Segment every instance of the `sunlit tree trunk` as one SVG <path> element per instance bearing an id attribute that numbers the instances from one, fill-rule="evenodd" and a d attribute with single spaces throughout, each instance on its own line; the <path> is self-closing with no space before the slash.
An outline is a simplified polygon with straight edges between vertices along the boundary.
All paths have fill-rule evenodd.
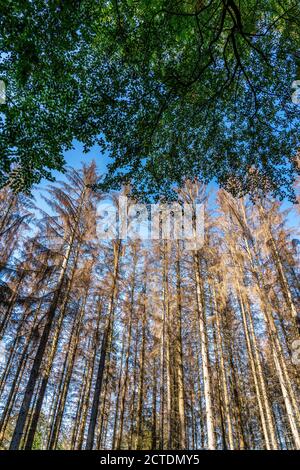
<path id="1" fill-rule="evenodd" d="M 102 342 L 101 346 L 100 359 L 98 368 L 93 400 L 92 404 L 90 420 L 88 430 L 86 445 L 86 450 L 89 450 L 93 448 L 94 438 L 99 405 L 100 397 L 102 388 L 102 384 L 107 352 L 112 331 L 116 299 L 117 295 L 117 281 L 119 269 L 119 262 L 121 250 L 121 243 L 119 240 L 113 244 L 114 254 L 114 258 L 113 279 L 106 323 L 103 334 Z"/>
<path id="2" fill-rule="evenodd" d="M 180 249 L 179 242 L 177 242 L 176 276 L 176 308 L 175 329 L 176 327 L 175 336 L 175 346 L 174 350 L 175 360 L 176 382 L 177 396 L 177 403 L 179 423 L 179 440 L 178 444 L 179 449 L 186 449 L 186 433 L 185 410 L 185 396 L 184 383 L 183 360 L 182 335 L 182 303 L 181 282 L 180 259 Z"/>
<path id="3" fill-rule="evenodd" d="M 27 384 L 23 399 L 13 434 L 10 445 L 10 450 L 16 450 L 19 448 L 23 435 L 26 421 L 32 400 L 35 388 L 39 375 L 44 355 L 51 330 L 57 311 L 61 297 L 61 292 L 63 288 L 65 277 L 68 267 L 70 258 L 74 245 L 77 233 L 77 230 L 84 202 L 85 194 L 85 190 L 84 188 L 80 196 L 80 200 L 73 229 L 68 237 L 68 241 L 61 266 L 57 282 L 56 290 L 53 297 L 51 304 L 47 313 L 46 321 L 34 360 L 33 364 Z"/>
<path id="4" fill-rule="evenodd" d="M 139 373 L 138 396 L 137 421 L 137 436 L 136 449 L 142 449 L 142 443 L 143 433 L 142 429 L 143 425 L 143 410 L 144 388 L 145 362 L 146 342 L 146 310 L 145 299 L 142 307 L 143 311 L 142 322 L 142 338 L 140 356 Z"/>
<path id="5" fill-rule="evenodd" d="M 232 422 L 231 416 L 230 403 L 228 391 L 225 362 L 223 348 L 223 344 L 221 332 L 223 326 L 221 322 L 220 313 L 216 303 L 216 297 L 215 288 L 213 285 L 213 292 L 214 312 L 216 320 L 215 323 L 216 327 L 217 345 L 217 353 L 219 354 L 220 362 L 220 370 L 221 380 L 222 392 L 224 403 L 224 408 L 227 426 L 228 436 L 228 448 L 232 450 L 234 447 L 234 442 Z"/>
<path id="6" fill-rule="evenodd" d="M 213 407 L 212 398 L 212 393 L 210 377 L 210 371 L 208 347 L 205 313 L 205 305 L 200 270 L 200 261 L 199 252 L 194 252 L 194 268 L 196 283 L 196 292 L 198 315 L 198 322 L 202 361 L 204 389 L 205 407 L 206 423 L 207 429 L 208 449 L 216 449 L 216 443 L 214 427 Z"/>

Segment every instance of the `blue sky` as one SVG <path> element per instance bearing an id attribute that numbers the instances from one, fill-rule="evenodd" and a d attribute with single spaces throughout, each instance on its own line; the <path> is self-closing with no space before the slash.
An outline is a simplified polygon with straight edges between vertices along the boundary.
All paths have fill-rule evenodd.
<path id="1" fill-rule="evenodd" d="M 88 153 L 83 153 L 83 146 L 79 142 L 75 142 L 72 150 L 65 152 L 64 157 L 65 157 L 66 165 L 76 169 L 80 169 L 83 163 L 88 164 L 94 160 L 96 162 L 99 174 L 106 172 L 106 166 L 110 159 L 107 154 L 103 154 L 97 146 L 93 147 Z M 36 200 L 36 204 L 39 208 L 46 209 L 47 207 L 46 203 L 40 196 L 45 193 L 45 190 L 49 184 L 54 184 L 44 179 L 43 179 L 40 184 L 35 186 L 35 188 L 32 193 Z M 66 176 L 62 173 L 58 171 L 53 171 L 52 173 L 56 180 L 57 181 L 66 181 Z"/>
<path id="2" fill-rule="evenodd" d="M 83 153 L 83 147 L 79 142 L 75 142 L 72 150 L 66 152 L 65 155 L 66 165 L 77 169 L 81 168 L 83 162 L 87 164 L 94 160 L 96 162 L 99 174 L 105 173 L 107 165 L 111 160 L 107 154 L 101 152 L 98 146 L 93 147 L 88 153 Z M 49 210 L 45 202 L 41 196 L 47 187 L 51 183 L 44 179 L 33 191 L 33 194 L 36 200 L 36 206 L 45 210 Z M 300 218 L 295 208 L 289 201 L 285 200 L 282 206 L 283 209 L 292 209 L 288 217 L 288 222 L 290 227 L 299 230 L 300 224 Z M 53 174 L 57 181 L 65 180 L 65 174 L 54 170 Z M 208 186 L 208 194 L 211 189 L 213 193 L 218 187 L 216 183 L 210 183 Z M 214 207 L 214 201 L 211 197 L 211 207 Z"/>

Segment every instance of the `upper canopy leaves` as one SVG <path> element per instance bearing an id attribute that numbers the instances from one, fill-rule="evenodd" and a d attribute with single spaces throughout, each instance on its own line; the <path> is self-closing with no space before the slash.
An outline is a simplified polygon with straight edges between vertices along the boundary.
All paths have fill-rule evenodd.
<path id="1" fill-rule="evenodd" d="M 63 168 L 62 151 L 71 146 L 74 138 L 82 141 L 87 148 L 96 142 L 108 148 L 113 159 L 102 188 L 114 188 L 130 180 L 136 194 L 173 196 L 172 185 L 186 178 L 198 177 L 208 181 L 215 177 L 221 185 L 237 194 L 272 191 L 275 196 L 292 196 L 291 183 L 296 170 L 296 154 L 299 143 L 299 107 L 291 101 L 291 83 L 297 79 L 297 55 L 300 48 L 300 10 L 298 1 L 256 0 L 187 0 L 57 1 L 11 2 L 7 9 L 7 20 L 2 20 L 1 37 L 3 49 L 1 72 L 7 84 L 7 104 L 1 106 L 6 118 L 2 131 L 0 176 L 3 184 L 8 181 L 17 188 L 26 189 L 43 176 L 49 176 L 48 170 Z"/>

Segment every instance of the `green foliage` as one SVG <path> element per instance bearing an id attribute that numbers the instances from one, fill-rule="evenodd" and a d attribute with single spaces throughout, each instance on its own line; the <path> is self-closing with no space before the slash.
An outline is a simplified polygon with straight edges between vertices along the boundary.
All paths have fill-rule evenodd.
<path id="1" fill-rule="evenodd" d="M 15 190 L 28 189 L 42 177 L 51 178 L 51 170 L 64 168 L 63 151 L 71 147 L 74 139 L 83 142 L 86 149 L 96 143 L 110 152 L 112 159 L 108 174 L 101 187 L 105 189 L 117 188 L 130 180 L 135 194 L 173 197 L 173 183 L 181 184 L 184 178 L 199 178 L 206 182 L 214 178 L 224 187 L 237 195 L 270 191 L 276 196 L 293 198 L 291 184 L 297 169 L 295 156 L 299 143 L 299 107 L 291 101 L 291 83 L 297 78 L 297 55 L 300 48 L 300 5 L 294 0 L 225 0 L 221 1 L 191 0 L 53 1 L 30 1 L 8 2 L 2 7 L 1 34 L 2 54 L 0 76 L 7 84 L 7 103 L 0 108 L 6 116 L 2 126 L 0 184 L 10 183 Z"/>
<path id="2" fill-rule="evenodd" d="M 41 450 L 43 447 L 42 435 L 40 431 L 37 431 L 35 434 L 35 435 L 32 448 L 34 450 Z"/>
<path id="3" fill-rule="evenodd" d="M 47 420 L 46 416 L 42 413 L 39 423 L 37 431 L 34 438 L 32 449 L 35 450 L 39 450 L 43 449 L 43 436 L 45 436 L 47 432 Z M 9 446 L 9 443 L 11 439 L 16 420 L 15 416 L 9 420 L 8 425 L 5 432 L 4 437 L 0 445 L 0 450 L 7 450 Z"/>

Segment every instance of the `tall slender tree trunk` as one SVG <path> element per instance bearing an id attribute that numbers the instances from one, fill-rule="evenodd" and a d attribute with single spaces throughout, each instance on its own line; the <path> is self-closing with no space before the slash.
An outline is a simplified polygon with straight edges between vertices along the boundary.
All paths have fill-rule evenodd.
<path id="1" fill-rule="evenodd" d="M 140 358 L 140 365 L 139 369 L 140 373 L 139 377 L 138 396 L 137 422 L 137 438 L 136 449 L 140 450 L 142 447 L 142 442 L 143 434 L 142 430 L 143 422 L 143 408 L 144 386 L 145 362 L 146 340 L 146 310 L 145 299 L 144 302 L 143 308 L 142 329 L 142 340 Z"/>
<path id="2" fill-rule="evenodd" d="M 124 419 L 125 407 L 126 398 L 127 398 L 129 366 L 130 352 L 132 336 L 132 326 L 134 310 L 134 305 L 135 283 L 135 279 L 136 261 L 135 261 L 133 273 L 132 285 L 131 289 L 130 300 L 130 304 L 129 323 L 128 327 L 127 348 L 125 361 L 124 380 L 121 396 L 120 417 L 119 429 L 117 443 L 116 449 L 120 449 L 122 444 L 123 434 Z"/>
<path id="3" fill-rule="evenodd" d="M 27 385 L 13 434 L 10 445 L 10 450 L 15 450 L 19 449 L 23 435 L 26 422 L 32 399 L 42 363 L 44 354 L 46 350 L 48 340 L 57 310 L 61 296 L 61 291 L 63 287 L 64 281 L 73 247 L 84 201 L 85 193 L 85 189 L 81 192 L 79 206 L 73 230 L 70 235 L 68 243 L 61 266 L 56 289 L 49 309 L 47 313 L 47 318 L 35 357 Z"/>
<path id="4" fill-rule="evenodd" d="M 151 431 L 151 450 L 156 450 L 157 446 L 157 381 L 156 377 L 157 369 L 156 362 L 156 358 L 154 355 L 153 362 L 153 378 L 152 399 L 152 410 Z"/>
<path id="5" fill-rule="evenodd" d="M 194 252 L 194 269 L 196 281 L 196 291 L 198 315 L 198 322 L 201 351 L 203 374 L 205 404 L 206 425 L 207 429 L 208 449 L 212 450 L 216 448 L 216 442 L 214 428 L 213 406 L 212 399 L 212 391 L 210 377 L 210 371 L 208 347 L 205 313 L 205 307 L 203 289 L 201 284 L 200 265 L 199 252 Z"/>
<path id="6" fill-rule="evenodd" d="M 124 355 L 125 347 L 125 343 L 126 337 L 124 334 L 122 341 L 122 349 L 120 361 L 119 378 L 118 383 L 116 400 L 115 409 L 115 414 L 114 425 L 112 443 L 112 449 L 115 450 L 117 446 L 118 427 L 119 423 L 119 407 L 121 394 L 122 390 L 123 370 Z"/>
<path id="7" fill-rule="evenodd" d="M 68 391 L 72 373 L 76 357 L 79 341 L 79 337 L 82 325 L 82 320 L 84 315 L 86 302 L 87 298 L 87 291 L 86 294 L 77 316 L 75 318 L 74 324 L 71 332 L 69 345 L 68 352 L 66 356 L 66 368 L 65 376 L 58 403 L 57 412 L 54 422 L 51 436 L 49 444 L 49 449 L 51 450 L 57 446 L 60 428 L 65 406 Z"/>
<path id="8" fill-rule="evenodd" d="M 121 243 L 119 240 L 114 243 L 114 261 L 113 282 L 108 311 L 108 316 L 105 328 L 104 330 L 101 348 L 99 365 L 97 375 L 92 405 L 89 425 L 86 444 L 86 450 L 91 450 L 93 447 L 95 431 L 102 385 L 104 371 L 108 346 L 112 330 L 114 313 L 117 291 L 117 281 L 119 269 L 119 261 L 121 249 Z"/>
<path id="9" fill-rule="evenodd" d="M 300 416 L 297 402 L 291 383 L 284 356 L 280 342 L 278 338 L 278 334 L 272 313 L 270 310 L 271 306 L 269 304 L 268 297 L 263 279 L 256 267 L 253 255 L 252 255 L 249 244 L 247 239 L 245 239 L 246 246 L 253 274 L 259 288 L 260 295 L 261 297 L 262 309 L 268 330 L 275 367 L 277 372 L 288 417 L 295 445 L 297 449 L 300 449 L 300 435 L 298 430 L 298 426 L 300 422 Z"/>
<path id="10" fill-rule="evenodd" d="M 52 367 L 53 362 L 57 349 L 60 334 L 70 293 L 73 283 L 75 273 L 77 266 L 77 262 L 79 251 L 77 247 L 74 264 L 73 264 L 71 276 L 65 296 L 62 302 L 61 310 L 53 336 L 49 353 L 44 370 L 44 372 L 35 407 L 32 418 L 31 423 L 25 445 L 25 450 L 31 449 L 33 444 L 36 431 L 48 383 Z"/>
<path id="11" fill-rule="evenodd" d="M 291 316 L 293 320 L 298 333 L 300 336 L 300 314 L 297 313 L 296 307 L 293 301 L 293 298 L 285 272 L 280 255 L 275 242 L 270 225 L 271 224 L 267 223 L 267 229 L 269 237 L 268 243 L 267 243 L 270 248 L 271 253 L 277 270 L 279 280 L 285 300 L 291 312 Z M 259 211 L 262 222 L 267 218 L 263 207 L 259 204 Z"/>
<path id="12" fill-rule="evenodd" d="M 228 438 L 228 449 L 233 450 L 234 446 L 233 427 L 231 417 L 230 403 L 228 391 L 227 379 L 224 356 L 222 336 L 221 337 L 222 326 L 219 309 L 218 309 L 216 301 L 216 297 L 215 286 L 213 286 L 213 291 L 214 311 L 216 319 L 216 332 L 217 340 L 218 352 L 220 359 L 220 372 L 221 380 L 222 392 L 224 403 L 224 408 L 227 426 Z"/>
<path id="13" fill-rule="evenodd" d="M 26 388 L 25 392 L 12 438 L 10 445 L 10 450 L 16 450 L 19 448 L 23 435 L 25 425 L 35 388 L 36 383 L 39 376 L 40 369 L 45 351 L 47 346 L 47 343 L 58 305 L 65 273 L 66 271 L 73 241 L 68 245 L 60 272 L 57 289 L 48 312 L 46 322 L 39 344 Z"/>
<path id="14" fill-rule="evenodd" d="M 176 379 L 178 416 L 179 418 L 179 449 L 186 449 L 186 433 L 185 410 L 185 398 L 184 381 L 183 360 L 182 337 L 182 306 L 181 283 L 180 258 L 180 249 L 179 242 L 177 242 L 176 278 L 176 297 L 177 301 L 176 316 L 176 327 L 175 350 L 175 361 Z"/>

